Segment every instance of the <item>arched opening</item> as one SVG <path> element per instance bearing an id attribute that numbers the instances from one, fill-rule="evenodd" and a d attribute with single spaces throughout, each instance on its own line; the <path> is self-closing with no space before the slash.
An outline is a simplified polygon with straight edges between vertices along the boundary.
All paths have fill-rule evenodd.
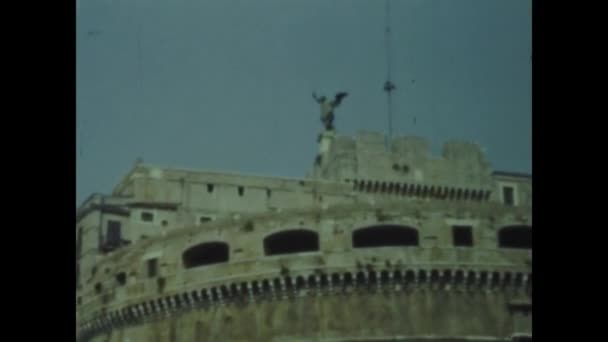
<path id="1" fill-rule="evenodd" d="M 182 254 L 183 264 L 186 269 L 212 264 L 226 262 L 229 260 L 229 249 L 228 244 L 221 242 L 208 242 L 206 243 L 202 243 L 189 248 Z"/>
<path id="2" fill-rule="evenodd" d="M 303 276 L 298 276 L 296 279 L 296 290 L 300 290 L 305 288 L 305 281 Z"/>
<path id="3" fill-rule="evenodd" d="M 501 248 L 509 248 L 528 249 L 532 249 L 532 231 L 530 226 L 509 226 L 503 228 L 499 230 L 498 235 L 498 246 Z"/>
<path id="4" fill-rule="evenodd" d="M 264 245 L 265 255 L 271 255 L 286 254 L 306 252 L 317 251 L 319 250 L 319 238 L 317 233 L 312 231 L 301 229 L 295 229 L 293 230 L 283 231 L 267 236 L 264 240 Z"/>
<path id="5" fill-rule="evenodd" d="M 378 247 L 389 246 L 418 246 L 419 242 L 418 231 L 414 228 L 396 225 L 380 225 L 376 226 L 358 229 L 353 234 L 353 247 L 356 248 Z"/>
<path id="6" fill-rule="evenodd" d="M 333 285 L 334 286 L 338 286 L 340 283 L 340 275 L 337 273 L 333 273 L 331 276 L 331 282 Z"/>

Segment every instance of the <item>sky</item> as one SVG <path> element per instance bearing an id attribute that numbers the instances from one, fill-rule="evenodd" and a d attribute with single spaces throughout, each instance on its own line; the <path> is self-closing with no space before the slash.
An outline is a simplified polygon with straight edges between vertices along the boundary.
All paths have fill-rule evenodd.
<path id="1" fill-rule="evenodd" d="M 207 170 L 302 178 L 310 171 L 316 152 L 316 136 L 322 131 L 318 107 L 311 93 L 333 96 L 338 90 L 350 93 L 335 113 L 337 134 L 354 135 L 359 131 L 387 132 L 387 97 L 382 88 L 387 76 L 387 59 L 385 34 L 386 8 L 382 0 L 77 0 L 76 189 L 77 207 L 92 193 L 110 193 L 139 157 L 149 164 Z M 531 173 L 532 126 L 531 101 L 531 0 L 390 0 L 391 46 L 391 78 L 397 88 L 392 95 L 393 135 L 411 135 L 427 137 L 436 156 L 440 154 L 442 144 L 449 139 L 464 139 L 482 144 L 494 170 Z"/>

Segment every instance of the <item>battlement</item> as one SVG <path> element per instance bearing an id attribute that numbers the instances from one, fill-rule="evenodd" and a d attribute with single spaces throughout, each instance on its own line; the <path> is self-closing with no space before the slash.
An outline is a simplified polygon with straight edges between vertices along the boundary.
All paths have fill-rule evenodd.
<path id="1" fill-rule="evenodd" d="M 446 142 L 443 146 L 441 156 L 432 156 L 429 143 L 425 138 L 411 136 L 407 137 L 396 137 L 391 140 L 387 150 L 383 135 L 378 133 L 361 132 L 355 137 L 335 136 L 331 134 L 321 135 L 320 143 L 322 147 L 314 167 L 314 174 L 317 179 L 340 181 L 351 179 L 365 179 L 409 183 L 424 183 L 436 186 L 448 186 L 460 188 L 473 188 L 485 190 L 492 188 L 492 169 L 481 147 L 473 142 L 454 140 Z"/>

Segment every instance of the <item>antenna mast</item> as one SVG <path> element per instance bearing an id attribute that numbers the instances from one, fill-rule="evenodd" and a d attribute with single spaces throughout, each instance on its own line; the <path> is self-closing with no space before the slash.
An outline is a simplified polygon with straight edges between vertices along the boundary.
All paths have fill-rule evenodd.
<path id="1" fill-rule="evenodd" d="M 385 30 L 386 54 L 386 58 L 387 72 L 386 81 L 384 85 L 384 90 L 387 94 L 387 105 L 388 127 L 387 147 L 388 149 L 388 144 L 392 137 L 392 107 L 391 92 L 396 89 L 395 85 L 391 81 L 391 64 L 390 55 L 391 57 L 390 48 L 390 5 L 389 0 L 385 0 L 386 15 L 385 20 L 386 25 Z"/>

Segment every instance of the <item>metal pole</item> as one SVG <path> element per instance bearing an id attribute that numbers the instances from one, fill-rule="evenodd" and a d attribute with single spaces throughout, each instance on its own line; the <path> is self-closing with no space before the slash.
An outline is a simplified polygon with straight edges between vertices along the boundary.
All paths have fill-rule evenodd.
<path id="1" fill-rule="evenodd" d="M 387 74 L 386 78 L 387 80 L 384 85 L 384 89 L 387 93 L 387 105 L 388 127 L 388 135 L 386 141 L 386 148 L 389 149 L 389 143 L 392 138 L 392 102 L 391 93 L 396 87 L 391 81 L 391 64 L 390 55 L 391 57 L 390 48 L 390 5 L 389 0 L 385 0 L 386 15 L 385 19 L 386 23 L 385 31 L 386 49 L 386 56 Z"/>

